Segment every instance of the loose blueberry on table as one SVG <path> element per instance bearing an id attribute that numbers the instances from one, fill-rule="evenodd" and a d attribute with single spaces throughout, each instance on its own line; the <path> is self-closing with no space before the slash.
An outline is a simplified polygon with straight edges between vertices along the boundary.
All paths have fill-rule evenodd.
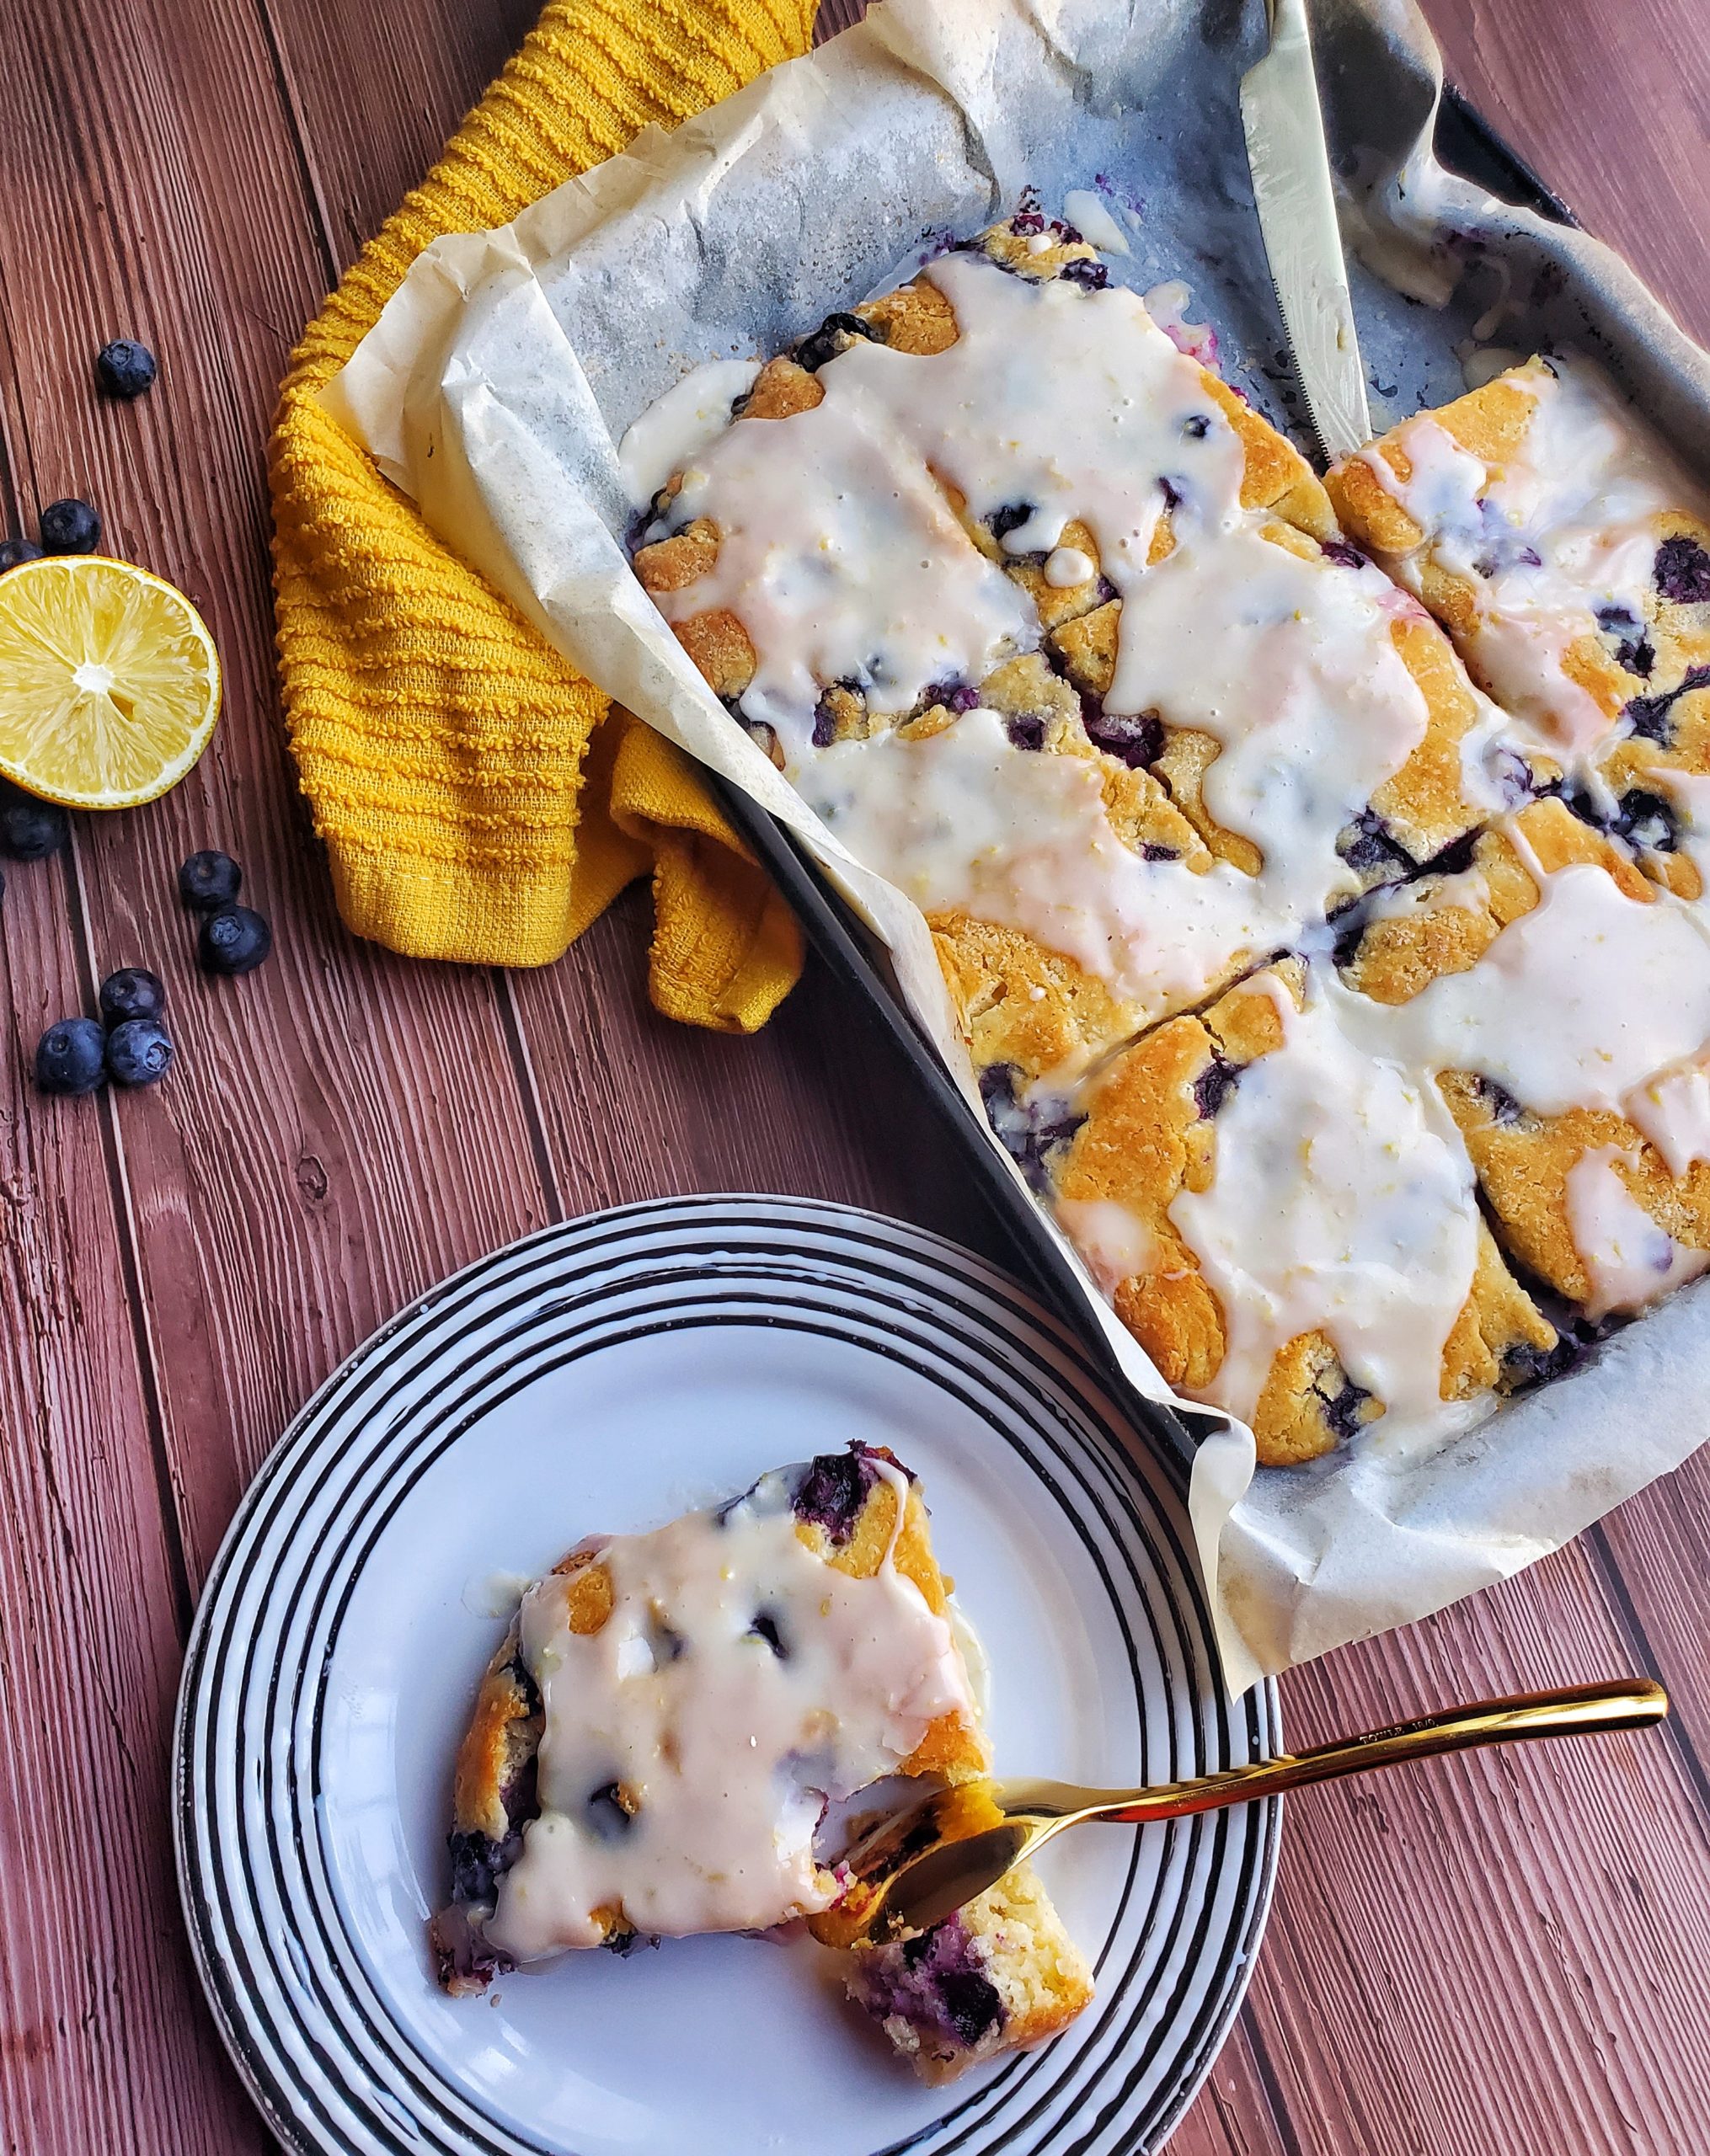
<path id="1" fill-rule="evenodd" d="M 21 537 L 8 537 L 0 541 L 0 574 L 41 558 L 42 549 L 33 542 Z"/>
<path id="2" fill-rule="evenodd" d="M 205 971 L 222 976 L 242 976 L 261 964 L 270 954 L 272 941 L 270 928 L 265 916 L 248 907 L 230 905 L 205 916 L 198 935 L 198 958 Z"/>
<path id="3" fill-rule="evenodd" d="M 133 339 L 120 339 L 107 342 L 96 358 L 96 371 L 101 390 L 110 397 L 131 402 L 146 392 L 155 382 L 158 370 L 155 357 L 147 347 Z"/>
<path id="4" fill-rule="evenodd" d="M 45 1095 L 77 1097 L 91 1093 L 102 1083 L 105 1070 L 106 1041 L 101 1027 L 91 1019 L 77 1017 L 59 1021 L 42 1035 L 35 1053 L 35 1069 L 37 1086 Z"/>
<path id="5" fill-rule="evenodd" d="M 134 1020 L 158 1019 L 165 1005 L 165 990 L 158 976 L 147 968 L 130 967 L 116 970 L 104 981 L 99 990 L 99 1006 L 103 1020 L 110 1028 Z"/>
<path id="6" fill-rule="evenodd" d="M 67 811 L 56 803 L 42 801 L 17 787 L 0 781 L 0 850 L 15 860 L 36 862 L 61 849 L 70 835 Z"/>
<path id="7" fill-rule="evenodd" d="M 174 1045 L 163 1027 L 153 1018 L 140 1017 L 127 1020 L 115 1027 L 105 1040 L 106 1072 L 115 1083 L 128 1088 L 156 1084 L 170 1070 L 174 1056 Z"/>
<path id="8" fill-rule="evenodd" d="M 42 511 L 40 522 L 41 547 L 49 554 L 87 554 L 95 552 L 100 542 L 102 528 L 99 515 L 89 504 L 73 497 L 55 501 Z"/>
<path id="9" fill-rule="evenodd" d="M 211 911 L 234 905 L 243 880 L 239 865 L 225 852 L 211 849 L 196 851 L 183 863 L 179 872 L 178 884 L 181 899 L 186 906 L 199 911 Z"/>

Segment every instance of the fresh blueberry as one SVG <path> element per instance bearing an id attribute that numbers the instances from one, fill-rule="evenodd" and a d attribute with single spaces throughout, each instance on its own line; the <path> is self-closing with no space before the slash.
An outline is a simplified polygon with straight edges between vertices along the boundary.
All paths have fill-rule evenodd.
<path id="1" fill-rule="evenodd" d="M 204 850 L 191 856 L 181 866 L 178 877 L 180 898 L 188 907 L 198 910 L 212 910 L 234 905 L 242 884 L 242 871 L 234 860 L 218 850 Z"/>
<path id="2" fill-rule="evenodd" d="M 6 787 L 0 795 L 0 850 L 18 861 L 40 860 L 64 847 L 70 833 L 67 812 L 58 804 L 40 800 L 15 787 Z"/>
<path id="3" fill-rule="evenodd" d="M 203 921 L 198 937 L 198 958 L 204 969 L 212 974 L 230 976 L 245 974 L 262 963 L 270 953 L 272 940 L 270 927 L 264 916 L 248 907 L 232 905 L 210 914 Z"/>
<path id="4" fill-rule="evenodd" d="M 40 1040 L 35 1052 L 35 1071 L 36 1085 L 43 1093 L 56 1096 L 82 1096 L 92 1092 L 101 1084 L 104 1073 L 105 1038 L 101 1027 L 93 1020 L 78 1017 L 62 1020 L 46 1030 Z"/>
<path id="5" fill-rule="evenodd" d="M 86 554 L 94 552 L 101 538 L 101 520 L 96 510 L 88 503 L 75 498 L 65 498 L 51 504 L 40 514 L 40 534 L 42 548 L 50 554 Z"/>
<path id="6" fill-rule="evenodd" d="M 152 386 L 158 371 L 155 356 L 146 346 L 131 339 L 110 340 L 99 353 L 95 365 L 100 387 L 109 396 L 129 401 L 138 398 Z"/>
<path id="7" fill-rule="evenodd" d="M 110 1028 L 132 1020 L 157 1020 L 163 1011 L 165 998 L 164 986 L 158 975 L 147 969 L 133 967 L 117 970 L 104 981 L 99 990 L 99 1006 L 103 1019 Z"/>
<path id="8" fill-rule="evenodd" d="M 105 1059 L 108 1074 L 115 1083 L 128 1088 L 157 1083 L 171 1067 L 174 1054 L 173 1043 L 163 1027 L 152 1017 L 128 1019 L 115 1027 L 105 1040 Z"/>
<path id="9" fill-rule="evenodd" d="M 21 538 L 7 538 L 0 541 L 0 574 L 19 566 L 27 562 L 40 558 L 42 548 L 29 541 Z"/>

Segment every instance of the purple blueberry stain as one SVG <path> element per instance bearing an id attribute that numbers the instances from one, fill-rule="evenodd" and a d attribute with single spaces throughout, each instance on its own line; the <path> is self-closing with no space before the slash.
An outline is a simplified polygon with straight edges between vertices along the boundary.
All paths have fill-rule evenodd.
<path id="1" fill-rule="evenodd" d="M 1494 1080 L 1480 1075 L 1474 1082 L 1478 1097 L 1486 1105 L 1494 1123 L 1499 1126 L 1512 1126 L 1520 1123 L 1524 1113 L 1521 1103 L 1513 1094 Z"/>
<path id="2" fill-rule="evenodd" d="M 777 1611 L 764 1608 L 756 1614 L 749 1629 L 751 1634 L 765 1643 L 776 1658 L 781 1661 L 788 1659 L 788 1651 L 784 1642 Z"/>
<path id="3" fill-rule="evenodd" d="M 1321 551 L 1324 557 L 1338 565 L 1355 570 L 1366 567 L 1367 558 L 1355 545 L 1343 539 L 1333 538 L 1321 542 Z"/>
<path id="4" fill-rule="evenodd" d="M 1165 731 L 1161 719 L 1153 712 L 1135 716 L 1116 715 L 1102 710 L 1093 698 L 1084 698 L 1082 720 L 1085 732 L 1095 744 L 1132 769 L 1149 766 L 1163 750 Z"/>
<path id="5" fill-rule="evenodd" d="M 1005 2018 L 1002 1998 L 979 1963 L 971 1938 L 959 1916 L 954 1915 L 914 1938 L 869 1956 L 859 1977 L 861 2003 L 880 2021 L 899 2017 L 916 2029 L 973 2051 Z"/>
<path id="6" fill-rule="evenodd" d="M 922 711 L 943 707 L 959 715 L 978 707 L 980 699 L 978 689 L 965 681 L 952 680 L 930 686 L 922 695 L 921 707 Z"/>
<path id="7" fill-rule="evenodd" d="M 1032 752 L 1042 751 L 1045 744 L 1046 723 L 1044 717 L 1037 713 L 1023 712 L 1007 715 L 1004 720 L 1005 731 L 1011 744 L 1019 750 Z"/>
<path id="8" fill-rule="evenodd" d="M 1242 1067 L 1217 1054 L 1196 1081 L 1193 1090 L 1195 1105 L 1201 1119 L 1213 1118 L 1237 1086 Z"/>
<path id="9" fill-rule="evenodd" d="M 1050 1169 L 1058 1153 L 1067 1146 L 1085 1118 L 1068 1113 L 1061 1100 L 1048 1097 L 1027 1100 L 1021 1097 L 1021 1075 L 1016 1065 L 1002 1062 L 987 1067 L 980 1075 L 980 1089 L 990 1125 L 1033 1189 L 1044 1193 L 1050 1187 Z"/>
<path id="10" fill-rule="evenodd" d="M 1062 280 L 1089 291 L 1103 291 L 1109 285 L 1109 272 L 1103 262 L 1085 259 L 1077 259 L 1062 265 L 1058 274 Z"/>
<path id="11" fill-rule="evenodd" d="M 1637 847 L 1657 852 L 1673 852 L 1678 848 L 1679 823 L 1672 805 L 1664 798 L 1648 789 L 1633 788 L 1622 797 L 1613 824 L 1614 830 Z"/>
<path id="12" fill-rule="evenodd" d="M 1415 865 L 1409 856 L 1391 835 L 1381 817 L 1369 808 L 1343 831 L 1337 842 L 1338 854 L 1360 875 L 1395 867 L 1407 872 Z"/>
<path id="13" fill-rule="evenodd" d="M 1710 602 L 1710 552 L 1697 541 L 1682 534 L 1665 539 L 1657 549 L 1654 568 L 1654 584 L 1661 596 L 1675 604 L 1694 606 Z"/>
<path id="14" fill-rule="evenodd" d="M 1654 667 L 1655 650 L 1645 624 L 1639 616 L 1626 606 L 1611 605 L 1598 610 L 1595 617 L 1600 632 L 1614 641 L 1616 661 L 1623 670 L 1642 679 L 1649 679 Z"/>
<path id="15" fill-rule="evenodd" d="M 1629 734 L 1665 748 L 1670 744 L 1674 734 L 1673 708 L 1683 696 L 1710 685 L 1710 664 L 1690 667 L 1681 681 L 1671 691 L 1631 699 L 1623 709 Z"/>

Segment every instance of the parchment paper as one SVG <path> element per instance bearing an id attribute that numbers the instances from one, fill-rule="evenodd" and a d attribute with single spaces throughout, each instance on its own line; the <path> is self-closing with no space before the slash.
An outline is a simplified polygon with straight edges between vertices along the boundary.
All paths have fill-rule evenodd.
<path id="1" fill-rule="evenodd" d="M 623 541 L 634 514 L 616 447 L 630 422 L 697 365 L 769 353 L 1009 210 L 1029 185 L 1054 210 L 1071 189 L 1097 191 L 1131 250 L 1109 258 L 1113 275 L 1138 289 L 1181 278 L 1219 335 L 1222 370 L 1285 428 L 1296 402 L 1253 209 L 1236 98 L 1239 77 L 1262 49 L 1264 0 L 887 0 L 856 28 L 669 135 L 649 130 L 625 154 L 556 191 L 501 232 L 443 239 L 426 252 L 327 396 L 328 405 L 452 547 L 478 567 L 587 675 L 794 830 L 890 950 L 897 983 L 985 1124 L 923 920 L 906 899 L 849 857 L 713 698 L 630 573 Z M 1258 1470 L 1245 1428 L 1184 1401 L 1200 1431 L 1189 1502 L 1232 1690 L 1339 1644 L 1419 1617 L 1546 1553 L 1689 1454 L 1710 1432 L 1710 1276 L 1605 1343 L 1587 1364 L 1425 1452 L 1385 1441 L 1381 1420 L 1346 1449 L 1306 1469 Z M 1411 0 L 1318 0 L 1315 19 L 1376 426 L 1457 394 L 1473 334 L 1523 355 L 1543 343 L 1593 350 L 1677 446 L 1702 467 L 1710 440 L 1710 364 L 1609 251 L 1447 178 L 1428 148 L 1440 80 L 1435 50 Z M 1141 1392 L 1173 1397 L 1071 1253 L 1093 1324 Z"/>

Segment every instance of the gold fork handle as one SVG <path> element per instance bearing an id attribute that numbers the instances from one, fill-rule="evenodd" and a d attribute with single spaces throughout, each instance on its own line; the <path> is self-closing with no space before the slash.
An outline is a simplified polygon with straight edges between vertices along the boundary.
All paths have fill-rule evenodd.
<path id="1" fill-rule="evenodd" d="M 1152 1791 L 1116 1792 L 1077 1812 L 1077 1818 L 1136 1822 L 1163 1820 L 1277 1795 L 1307 1785 L 1443 1753 L 1508 1742 L 1654 1726 L 1666 1717 L 1670 1703 L 1660 1684 L 1635 1678 L 1489 1700 L 1340 1741 L 1296 1755 L 1284 1755 Z"/>

